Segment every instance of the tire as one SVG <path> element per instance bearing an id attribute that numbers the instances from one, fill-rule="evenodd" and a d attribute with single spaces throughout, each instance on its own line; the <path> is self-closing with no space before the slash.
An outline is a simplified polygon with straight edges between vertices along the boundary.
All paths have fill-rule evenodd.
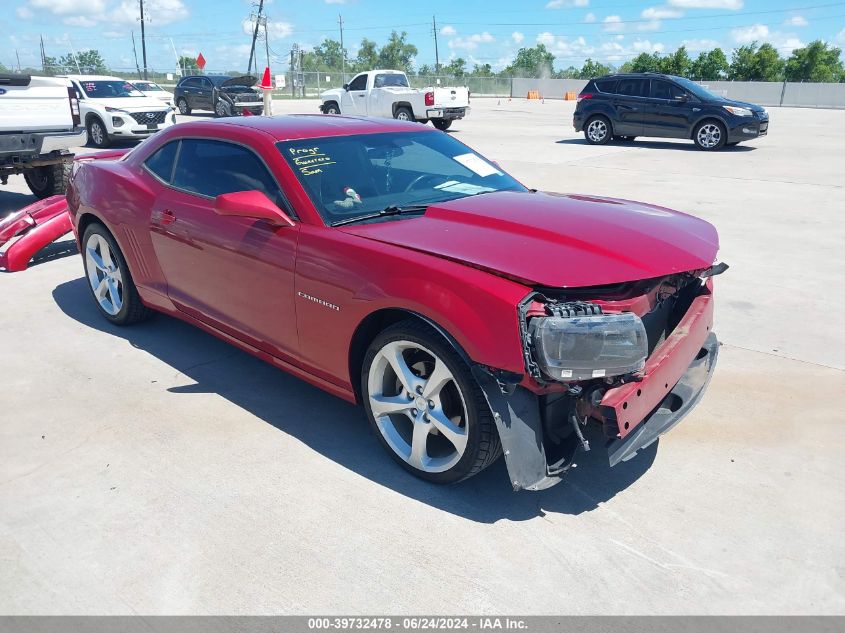
<path id="1" fill-rule="evenodd" d="M 413 113 L 409 108 L 403 106 L 396 109 L 394 113 L 394 119 L 414 122 L 415 120 Z"/>
<path id="2" fill-rule="evenodd" d="M 95 116 L 93 116 L 88 119 L 87 128 L 89 141 L 94 147 L 101 148 L 108 148 L 111 144 L 111 140 L 107 132 L 107 128 L 100 118 Z"/>
<path id="3" fill-rule="evenodd" d="M 612 137 L 612 127 L 610 122 L 605 116 L 594 116 L 587 121 L 584 127 L 584 134 L 585 138 L 589 144 L 598 145 L 606 145 Z"/>
<path id="4" fill-rule="evenodd" d="M 727 132 L 725 126 L 719 121 L 711 119 L 701 122 L 695 129 L 693 136 L 693 141 L 699 149 L 706 151 L 713 151 L 721 149 L 725 145 L 727 138 Z"/>
<path id="5" fill-rule="evenodd" d="M 439 484 L 456 483 L 479 473 L 496 460 L 501 454 L 501 444 L 492 413 L 481 389 L 473 377 L 467 364 L 454 348 L 430 326 L 417 320 L 406 320 L 390 326 L 378 335 L 368 348 L 363 364 L 361 382 L 364 405 L 370 425 L 379 441 L 397 463 L 417 477 Z M 402 380 L 394 367 L 394 363 L 401 363 Z M 428 380 L 436 373 L 435 384 Z M 374 403 L 379 411 L 378 416 L 373 410 Z"/>
<path id="6" fill-rule="evenodd" d="M 231 112 L 228 104 L 221 99 L 218 99 L 215 105 L 215 116 L 220 118 L 224 117 L 231 116 Z"/>
<path id="7" fill-rule="evenodd" d="M 142 303 L 124 258 L 111 233 L 101 223 L 95 222 L 89 225 L 84 232 L 81 243 L 84 267 L 89 288 L 98 310 L 105 319 L 116 325 L 128 325 L 149 319 L 155 313 Z"/>
<path id="8" fill-rule="evenodd" d="M 177 101 L 176 104 L 180 114 L 185 115 L 191 115 L 191 109 L 188 104 L 184 97 L 180 97 Z"/>
<path id="9" fill-rule="evenodd" d="M 449 129 L 452 123 L 451 119 L 436 118 L 431 120 L 432 124 L 439 130 L 444 131 Z"/>
<path id="10" fill-rule="evenodd" d="M 336 102 L 328 102 L 324 107 L 324 113 L 332 115 L 340 115 L 341 113 L 339 108 Z"/>
<path id="11" fill-rule="evenodd" d="M 24 178 L 31 192 L 40 199 L 43 199 L 55 195 L 60 195 L 65 193 L 71 168 L 69 164 L 61 163 L 28 169 L 24 173 Z"/>

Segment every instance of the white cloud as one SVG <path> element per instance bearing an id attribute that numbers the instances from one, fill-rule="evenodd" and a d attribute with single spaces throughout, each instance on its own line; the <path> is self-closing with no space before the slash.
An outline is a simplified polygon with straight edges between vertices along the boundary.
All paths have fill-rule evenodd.
<path id="1" fill-rule="evenodd" d="M 477 49 L 480 43 L 489 43 L 494 41 L 495 39 L 490 33 L 485 31 L 484 33 L 470 35 L 469 37 L 459 37 L 449 40 L 448 45 L 450 49 L 460 49 L 469 51 Z"/>
<path id="2" fill-rule="evenodd" d="M 623 24 L 619 15 L 608 15 L 603 21 L 603 30 L 607 32 L 619 32 L 623 30 L 625 25 Z"/>
<path id="3" fill-rule="evenodd" d="M 558 9 L 572 7 L 585 7 L 589 5 L 589 0 L 550 0 L 546 5 L 546 9 Z"/>
<path id="4" fill-rule="evenodd" d="M 105 0 L 87 0 L 85 3 L 78 0 L 29 0 L 29 8 L 40 11 L 48 11 L 58 16 L 102 13 L 106 11 L 106 7 Z"/>
<path id="5" fill-rule="evenodd" d="M 748 44 L 755 41 L 762 40 L 768 37 L 770 33 L 769 28 L 765 25 L 759 23 L 751 26 L 732 29 L 731 33 L 734 41 L 740 44 Z"/>
<path id="6" fill-rule="evenodd" d="M 784 25 L 790 26 L 803 27 L 808 25 L 808 21 L 803 16 L 799 15 L 795 15 L 785 20 Z"/>
<path id="7" fill-rule="evenodd" d="M 100 33 L 104 38 L 109 39 L 121 39 L 126 37 L 127 33 L 123 31 L 111 30 L 101 31 Z M 170 50 L 170 45 L 167 41 L 167 50 Z"/>
<path id="8" fill-rule="evenodd" d="M 145 18 L 149 16 L 151 23 L 157 26 L 163 26 L 189 17 L 189 11 L 182 0 L 145 0 Z M 109 16 L 103 15 L 96 16 L 98 20 L 129 24 L 136 24 L 139 19 L 139 3 L 134 0 L 122 0 L 118 6 Z"/>
<path id="9" fill-rule="evenodd" d="M 27 20 L 33 18 L 34 14 L 30 8 L 25 5 L 17 7 L 16 12 L 19 18 Z"/>
<path id="10" fill-rule="evenodd" d="M 334 4 L 338 5 L 342 4 L 346 4 L 346 0 L 325 0 L 326 5 L 327 4 Z"/>
<path id="11" fill-rule="evenodd" d="M 293 31 L 293 26 L 291 23 L 280 21 L 268 20 L 267 27 L 270 39 L 282 39 L 291 35 Z M 255 22 L 249 18 L 242 21 L 242 29 L 245 34 L 252 35 L 255 27 Z M 263 33 L 263 28 L 259 28 L 259 34 Z"/>
<path id="12" fill-rule="evenodd" d="M 837 35 L 835 39 L 836 39 L 837 42 L 845 44 L 845 28 L 843 28 Z"/>
<path id="13" fill-rule="evenodd" d="M 641 22 L 637 24 L 637 30 L 642 31 L 653 31 L 659 29 L 661 25 L 661 20 L 652 20 L 647 22 Z"/>
<path id="14" fill-rule="evenodd" d="M 441 30 L 441 34 L 447 36 L 453 36 L 457 34 L 457 31 L 453 26 L 449 25 L 445 25 Z"/>
<path id="15" fill-rule="evenodd" d="M 584 22 L 587 23 L 593 23 L 596 21 L 596 17 L 594 13 L 590 12 L 589 11 L 584 18 Z"/>
<path id="16" fill-rule="evenodd" d="M 595 50 L 593 47 L 589 46 L 583 36 L 572 38 L 564 36 L 556 36 L 549 32 L 542 32 L 536 38 L 537 42 L 545 46 L 557 57 L 567 59 L 571 59 L 592 54 Z"/>
<path id="17" fill-rule="evenodd" d="M 669 5 L 682 8 L 697 9 L 717 9 L 738 10 L 743 7 L 743 0 L 668 0 Z"/>
<path id="18" fill-rule="evenodd" d="M 516 31 L 512 33 L 511 37 L 514 42 L 514 43 L 519 44 L 523 42 L 525 37 L 523 33 Z"/>
<path id="19" fill-rule="evenodd" d="M 64 18 L 62 23 L 72 26 L 86 28 L 94 27 L 97 23 L 97 21 L 93 19 L 86 16 L 74 16 L 72 17 Z"/>
<path id="20" fill-rule="evenodd" d="M 637 52 L 647 52 L 651 53 L 658 52 L 658 53 L 663 51 L 665 47 L 662 43 L 656 42 L 653 43 L 648 40 L 638 40 L 632 43 L 633 50 Z"/>
<path id="21" fill-rule="evenodd" d="M 651 7 L 644 9 L 641 13 L 641 18 L 651 20 L 657 20 L 671 18 L 678 18 L 682 16 L 683 12 L 677 9 L 673 9 L 668 7 Z"/>
<path id="22" fill-rule="evenodd" d="M 681 44 L 686 47 L 689 52 L 695 52 L 708 51 L 720 46 L 719 42 L 714 39 L 687 39 L 682 41 Z"/>

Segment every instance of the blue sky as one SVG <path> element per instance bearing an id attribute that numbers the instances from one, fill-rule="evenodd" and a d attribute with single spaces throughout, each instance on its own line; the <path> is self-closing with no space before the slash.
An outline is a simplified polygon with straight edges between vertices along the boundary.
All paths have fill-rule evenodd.
<path id="1" fill-rule="evenodd" d="M 345 44 L 353 57 L 362 36 L 382 43 L 392 29 L 405 30 L 419 50 L 417 64 L 433 64 L 435 55 L 431 19 L 436 15 L 441 63 L 459 55 L 471 63 L 491 63 L 497 70 L 506 65 L 520 47 L 542 42 L 557 56 L 556 67 L 579 66 L 587 56 L 618 65 L 644 51 L 670 52 L 683 43 L 693 53 L 719 45 L 729 53 L 733 47 L 755 40 L 772 42 L 783 55 L 817 37 L 845 48 L 845 1 L 817 0 L 667 0 L 656 2 L 613 0 L 433 0 L 425 2 L 399 2 L 392 0 L 270 0 L 265 2 L 270 21 L 270 44 L 274 69 L 283 70 L 292 43 L 311 48 L 326 37 L 338 38 L 338 13 L 343 15 Z M 133 68 L 131 30 L 139 39 L 138 0 L 0 0 L 0 62 L 10 67 L 16 65 L 16 50 L 22 66 L 40 66 L 38 35 L 43 35 L 47 54 L 57 56 L 74 49 L 98 48 L 112 68 Z M 254 3 L 247 0 L 146 0 L 149 67 L 166 71 L 175 67 L 173 46 L 180 55 L 202 52 L 211 71 L 246 67 L 250 41 L 248 18 Z"/>

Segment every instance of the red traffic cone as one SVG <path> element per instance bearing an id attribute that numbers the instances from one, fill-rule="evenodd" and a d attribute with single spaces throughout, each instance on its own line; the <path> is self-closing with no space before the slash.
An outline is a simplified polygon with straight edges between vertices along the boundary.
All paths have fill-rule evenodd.
<path id="1" fill-rule="evenodd" d="M 273 87 L 271 82 L 270 69 L 269 67 L 265 67 L 265 69 L 261 83 L 260 88 L 264 90 L 272 90 Z"/>
<path id="2" fill-rule="evenodd" d="M 244 107 L 243 109 L 242 107 L 242 115 L 245 116 L 253 116 L 250 110 L 249 109 Z"/>

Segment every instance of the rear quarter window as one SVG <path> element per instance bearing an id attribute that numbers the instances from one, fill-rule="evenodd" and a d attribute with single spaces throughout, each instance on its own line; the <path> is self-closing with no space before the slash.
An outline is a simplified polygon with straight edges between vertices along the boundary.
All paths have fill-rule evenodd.
<path id="1" fill-rule="evenodd" d="M 636 78 L 634 79 L 622 79 L 618 81 L 617 94 L 635 97 L 644 97 L 648 96 L 648 80 Z"/>
<path id="2" fill-rule="evenodd" d="M 166 183 L 170 183 L 172 177 L 174 164 L 179 144 L 179 141 L 172 141 L 162 147 L 148 158 L 144 163 L 147 169 Z"/>
<path id="3" fill-rule="evenodd" d="M 596 87 L 600 92 L 605 93 L 611 94 L 615 93 L 616 89 L 617 80 L 605 79 L 607 80 L 599 80 L 595 82 Z"/>

